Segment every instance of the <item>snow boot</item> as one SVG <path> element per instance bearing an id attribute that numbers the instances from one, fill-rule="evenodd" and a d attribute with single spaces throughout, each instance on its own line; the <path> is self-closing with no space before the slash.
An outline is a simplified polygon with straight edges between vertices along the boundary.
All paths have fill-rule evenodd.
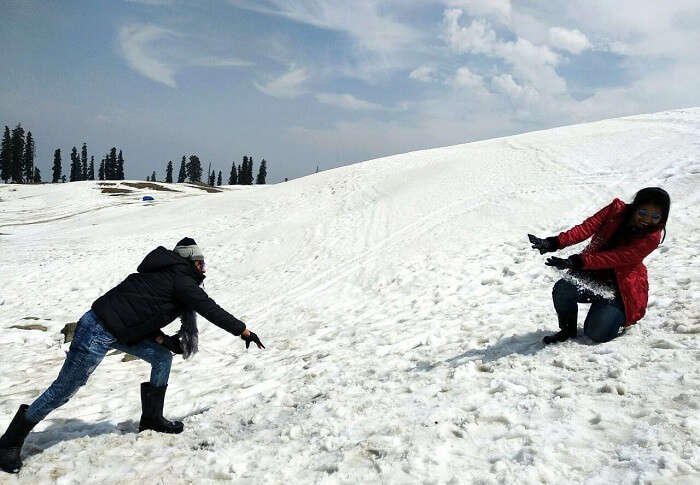
<path id="1" fill-rule="evenodd" d="M 555 334 L 543 337 L 544 344 L 551 344 L 560 342 L 564 342 L 570 338 L 577 338 L 577 324 L 576 320 L 570 321 L 563 320 L 560 316 L 559 321 L 560 331 Z"/>
<path id="2" fill-rule="evenodd" d="M 17 412 L 4 435 L 0 439 L 0 468 L 4 471 L 10 473 L 19 473 L 22 466 L 22 462 L 20 456 L 21 449 L 26 437 L 36 424 L 25 419 L 25 413 L 29 406 L 23 403 L 19 408 Z"/>
<path id="3" fill-rule="evenodd" d="M 151 386 L 149 382 L 141 383 L 141 391 L 142 413 L 139 426 L 139 432 L 150 429 L 158 432 L 176 434 L 182 432 L 184 428 L 183 423 L 178 421 L 170 421 L 163 417 L 164 398 L 167 389 L 167 385 L 159 387 Z"/>

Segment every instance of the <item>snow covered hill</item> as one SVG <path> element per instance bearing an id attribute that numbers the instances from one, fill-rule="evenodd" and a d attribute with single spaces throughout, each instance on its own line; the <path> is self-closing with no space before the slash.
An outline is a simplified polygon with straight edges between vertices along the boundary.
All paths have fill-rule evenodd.
<path id="1" fill-rule="evenodd" d="M 694 108 L 580 125 L 375 159 L 273 186 L 232 187 L 215 194 L 179 184 L 172 193 L 136 188 L 122 197 L 103 193 L 96 182 L 34 186 L 0 185 L 0 376 L 0 428 L 4 430 L 20 403 L 30 403 L 56 376 L 64 357 L 63 324 L 77 320 L 97 297 L 125 278 L 156 245 L 171 247 L 183 236 L 194 237 L 207 256 L 207 292 L 259 334 L 268 349 L 246 351 L 241 341 L 200 318 L 201 351 L 192 362 L 175 358 L 166 403 L 166 415 L 184 419 L 186 432 L 175 436 L 136 432 L 140 414 L 139 383 L 148 379 L 149 366 L 141 361 L 121 362 L 122 355 L 109 355 L 75 397 L 37 426 L 24 447 L 25 465 L 19 478 L 0 476 L 1 483 L 284 483 L 395 483 L 399 484 L 516 483 L 700 483 L 700 267 L 700 108 Z M 651 281 L 648 315 L 615 341 L 594 346 L 584 338 L 545 348 L 541 336 L 557 327 L 550 289 L 559 276 L 527 242 L 527 231 L 546 237 L 578 223 L 617 196 L 628 201 L 644 186 L 663 186 L 673 197 L 666 242 L 646 259 Z M 46 326 L 46 331 L 11 328 L 34 323 Z M 140 201 L 148 191 L 156 203 Z"/>

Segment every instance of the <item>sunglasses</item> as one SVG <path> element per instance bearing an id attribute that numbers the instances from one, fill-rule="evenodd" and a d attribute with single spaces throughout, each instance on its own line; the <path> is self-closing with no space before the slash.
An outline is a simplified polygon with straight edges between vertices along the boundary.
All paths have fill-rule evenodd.
<path id="1" fill-rule="evenodd" d="M 637 214 L 641 217 L 647 217 L 647 216 L 656 221 L 660 220 L 662 216 L 660 214 L 656 213 L 651 214 L 650 212 L 645 209 L 639 209 Z"/>

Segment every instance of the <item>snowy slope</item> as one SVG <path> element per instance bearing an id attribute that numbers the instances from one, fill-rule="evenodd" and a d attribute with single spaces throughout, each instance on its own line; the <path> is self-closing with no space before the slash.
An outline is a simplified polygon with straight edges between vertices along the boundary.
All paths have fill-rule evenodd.
<path id="1" fill-rule="evenodd" d="M 372 160 L 269 187 L 237 187 L 212 195 L 193 189 L 178 194 L 156 193 L 157 204 L 140 203 L 139 193 L 123 200 L 99 192 L 94 182 L 36 187 L 0 185 L 0 329 L 0 426 L 3 430 L 20 403 L 30 403 L 56 376 L 65 355 L 59 330 L 87 310 L 94 299 L 133 272 L 144 255 L 156 245 L 172 246 L 181 236 L 193 236 L 206 253 L 208 293 L 258 333 L 268 349 L 246 351 L 241 341 L 200 319 L 202 351 L 190 362 L 175 358 L 166 403 L 167 415 L 185 419 L 186 433 L 174 436 L 135 432 L 140 414 L 138 383 L 148 379 L 148 364 L 109 355 L 75 397 L 37 426 L 24 445 L 25 466 L 16 483 L 353 483 L 698 483 L 700 479 L 700 347 L 699 219 L 700 187 L 700 108 L 585 124 Z M 666 242 L 646 260 L 650 275 L 650 305 L 646 317 L 623 336 L 607 344 L 592 345 L 585 339 L 544 348 L 540 337 L 557 327 L 550 294 L 559 272 L 543 265 L 545 257 L 528 247 L 526 232 L 547 236 L 576 224 L 617 196 L 630 201 L 639 187 L 663 185 L 673 197 Z M 28 322 L 44 324 L 49 331 L 9 329 Z"/>

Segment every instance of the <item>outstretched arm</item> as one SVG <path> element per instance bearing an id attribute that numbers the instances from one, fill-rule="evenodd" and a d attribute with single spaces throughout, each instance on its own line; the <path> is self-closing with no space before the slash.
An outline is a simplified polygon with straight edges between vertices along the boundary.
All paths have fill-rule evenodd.
<path id="1" fill-rule="evenodd" d="M 197 285 L 193 279 L 185 277 L 175 279 L 175 288 L 176 298 L 188 309 L 196 312 L 214 324 L 234 335 L 239 336 L 246 330 L 246 325 L 235 317 L 222 308 L 212 299 L 207 294 L 204 290 Z"/>
<path id="2" fill-rule="evenodd" d="M 635 264 L 642 262 L 645 257 L 658 247 L 660 240 L 660 232 L 656 232 L 647 235 L 642 238 L 625 245 L 606 251 L 595 253 L 582 253 L 580 257 L 583 264 L 582 269 L 588 269 L 593 270 L 597 269 L 610 268 Z"/>
<path id="3" fill-rule="evenodd" d="M 612 203 L 603 208 L 587 219 L 580 224 L 566 231 L 560 233 L 557 237 L 560 249 L 576 244 L 585 240 L 592 236 L 601 226 L 611 208 L 617 199 L 615 199 Z"/>

